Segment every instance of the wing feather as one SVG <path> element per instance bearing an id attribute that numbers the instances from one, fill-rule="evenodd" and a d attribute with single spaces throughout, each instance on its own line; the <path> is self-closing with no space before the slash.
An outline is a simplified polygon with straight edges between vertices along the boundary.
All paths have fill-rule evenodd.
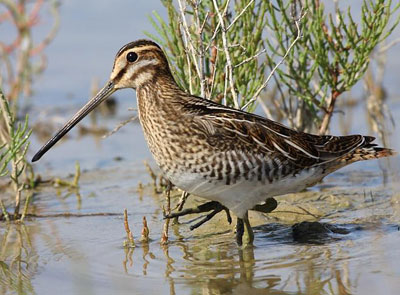
<path id="1" fill-rule="evenodd" d="M 291 163 L 301 167 L 308 167 L 320 164 L 337 159 L 353 151 L 358 148 L 366 146 L 372 146 L 373 137 L 357 135 L 339 136 L 326 135 L 322 136 L 296 131 L 281 124 L 257 115 L 252 114 L 217 104 L 209 101 L 205 105 L 203 99 L 197 98 L 203 100 L 202 103 L 197 102 L 186 104 L 191 111 L 190 115 L 194 123 L 195 128 L 204 133 L 210 145 L 220 149 L 241 150 L 247 153 L 264 154 L 268 157 L 287 158 Z"/>

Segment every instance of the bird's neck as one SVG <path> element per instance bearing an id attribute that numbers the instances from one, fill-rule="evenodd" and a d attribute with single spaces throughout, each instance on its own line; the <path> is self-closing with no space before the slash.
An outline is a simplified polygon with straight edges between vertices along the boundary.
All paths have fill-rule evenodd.
<path id="1" fill-rule="evenodd" d="M 139 114 L 139 117 L 142 122 L 147 120 L 151 117 L 167 115 L 164 113 L 174 113 L 174 109 L 181 98 L 187 95 L 177 84 L 172 76 L 173 75 L 160 74 L 154 76 L 151 82 L 142 84 L 136 90 Z"/>
<path id="2" fill-rule="evenodd" d="M 147 82 L 142 84 L 136 88 L 138 103 L 139 108 L 144 107 L 153 106 L 160 104 L 167 104 L 173 100 L 175 100 L 183 95 L 187 94 L 179 87 L 171 74 L 162 72 L 153 76 L 153 78 Z"/>
<path id="3" fill-rule="evenodd" d="M 152 84 L 147 84 L 137 88 L 136 92 L 138 107 L 138 113 L 145 137 L 149 147 L 158 164 L 163 168 L 164 164 L 162 154 L 162 147 L 170 144 L 168 133 L 172 130 L 177 127 L 177 121 L 179 121 L 180 115 L 179 117 L 180 99 L 188 95 L 180 88 L 172 78 L 170 79 L 159 80 Z"/>

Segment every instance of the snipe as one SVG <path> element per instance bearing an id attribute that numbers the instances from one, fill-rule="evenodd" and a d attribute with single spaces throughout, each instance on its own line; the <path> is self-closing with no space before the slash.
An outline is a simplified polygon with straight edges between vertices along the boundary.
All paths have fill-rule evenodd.
<path id="1" fill-rule="evenodd" d="M 299 191 L 318 182 L 328 174 L 353 162 L 390 156 L 394 154 L 392 150 L 378 147 L 373 143 L 374 137 L 358 135 L 342 136 L 321 136 L 299 132 L 262 117 L 218 104 L 213 102 L 187 93 L 178 87 L 172 75 L 166 58 L 162 50 L 156 43 L 146 40 L 139 40 L 123 46 L 117 53 L 109 81 L 103 89 L 94 97 L 51 139 L 42 147 L 31 161 L 36 161 L 87 114 L 118 89 L 127 88 L 136 89 L 140 121 L 149 147 L 157 163 L 167 178 L 180 189 L 212 201 L 206 209 L 220 211 L 225 207 L 232 211 L 238 218 L 237 229 L 237 242 L 242 245 L 243 232 L 246 231 L 246 243 L 252 243 L 253 235 L 247 216 L 248 210 L 255 208 L 270 197 Z"/>

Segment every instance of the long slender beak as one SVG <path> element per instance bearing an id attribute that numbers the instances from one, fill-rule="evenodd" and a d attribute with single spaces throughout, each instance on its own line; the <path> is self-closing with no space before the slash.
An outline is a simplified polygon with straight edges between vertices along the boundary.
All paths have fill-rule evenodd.
<path id="1" fill-rule="evenodd" d="M 79 122 L 94 109 L 102 102 L 105 100 L 113 93 L 117 90 L 113 82 L 109 81 L 104 88 L 103 88 L 84 106 L 64 125 L 64 127 L 59 130 L 54 137 L 53 137 L 36 153 L 32 159 L 32 163 L 38 160 L 54 145 L 67 133 Z"/>

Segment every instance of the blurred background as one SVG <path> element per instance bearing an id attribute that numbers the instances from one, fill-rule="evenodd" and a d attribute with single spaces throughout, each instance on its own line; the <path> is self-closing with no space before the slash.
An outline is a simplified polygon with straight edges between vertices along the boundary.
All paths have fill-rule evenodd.
<path id="1" fill-rule="evenodd" d="M 136 116 L 136 98 L 133 89 L 118 91 L 109 104 L 84 120 L 63 141 L 52 148 L 33 168 L 45 183 L 56 177 L 70 181 L 76 172 L 76 162 L 80 163 L 81 173 L 78 188 L 49 185 L 37 187 L 31 209 L 38 217 L 29 217 L 21 224 L 0 221 L 0 293 L 9 294 L 145 294 L 320 294 L 395 294 L 400 288 L 399 246 L 400 202 L 399 156 L 386 160 L 362 162 L 346 167 L 307 192 L 278 200 L 282 206 L 276 215 L 254 217 L 256 237 L 254 249 L 239 250 L 233 239 L 232 227 L 227 225 L 223 216 L 203 230 L 191 232 L 185 219 L 182 225 L 171 227 L 170 243 L 166 246 L 160 245 L 164 196 L 149 185 L 152 181 L 144 160 L 157 172 L 138 121 L 134 121 L 107 138 L 102 137 L 122 122 Z M 33 130 L 27 155 L 28 160 L 108 79 L 116 52 L 127 42 L 147 37 L 144 32 L 158 35 L 148 18 L 154 10 L 166 21 L 167 13 L 160 0 L 136 1 L 71 1 L 54 1 L 22 1 L 30 10 L 40 5 L 31 36 L 32 40 L 44 40 L 55 25 L 59 26 L 49 42 L 32 58 L 33 64 L 43 68 L 40 74 L 32 76 L 32 87 L 22 92 L 19 104 L 21 121 L 26 113 Z M 387 50 L 383 67 L 373 60 L 371 76 L 343 95 L 333 116 L 330 131 L 335 135 L 358 133 L 379 136 L 365 101 L 367 83 L 377 82 L 375 90 L 384 95 L 385 115 L 381 121 L 385 126 L 385 137 L 377 140 L 399 151 L 400 143 L 398 124 L 400 113 L 400 91 L 399 87 L 400 49 L 399 43 Z M 315 221 L 336 225 L 340 230 L 332 229 L 317 242 L 296 242 L 292 236 L 292 225 L 300 221 Z M 135 240 L 140 239 L 143 215 L 147 217 L 150 233 L 150 242 L 137 244 L 135 249 L 123 247 L 125 236 L 122 213 L 124 208 L 128 209 L 129 219 Z M 12 44 L 17 33 L 15 25 L 6 20 L 9 0 L 0 1 L 0 44 Z M 399 42 L 400 30 L 398 26 L 385 43 Z M 357 6 L 354 1 L 338 1 L 345 7 L 350 4 L 357 16 Z M 5 199 L 8 184 L 1 186 L 1 196 L 7 206 L 11 203 Z M 7 81 L 3 80 L 4 92 L 9 93 Z M 255 112 L 264 116 L 263 107 L 258 107 Z M 6 77 L 6 70 L 1 68 L 2 76 Z M 382 85 L 379 79 L 382 68 Z"/>

